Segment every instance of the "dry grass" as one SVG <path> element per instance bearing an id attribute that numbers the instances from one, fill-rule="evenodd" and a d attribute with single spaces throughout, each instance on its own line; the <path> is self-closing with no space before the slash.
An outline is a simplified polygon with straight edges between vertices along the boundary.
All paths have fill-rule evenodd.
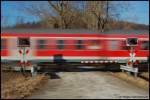
<path id="1" fill-rule="evenodd" d="M 41 75 L 38 75 L 35 77 L 34 78 L 29 76 L 26 78 L 19 73 L 4 73 L 6 74 L 2 73 L 5 74 L 1 76 L 4 77 L 6 75 L 10 77 L 8 79 L 8 77 L 4 80 L 2 80 L 1 89 L 1 98 L 4 99 L 19 99 L 23 98 L 32 94 L 32 92 L 38 89 L 42 86 L 44 85 L 47 80 L 47 78 L 43 75 L 39 74 Z M 5 78 L 0 78 L 3 79 Z"/>
<path id="2" fill-rule="evenodd" d="M 142 76 L 148 79 L 149 79 L 149 72 L 144 72 L 140 74 Z"/>
<path id="3" fill-rule="evenodd" d="M 113 76 L 114 74 L 114 76 L 119 78 L 123 80 L 131 83 L 141 88 L 148 90 L 149 88 L 149 82 L 143 79 L 138 77 L 136 79 L 134 76 L 130 76 L 126 73 L 118 72 L 120 73 L 112 73 Z"/>

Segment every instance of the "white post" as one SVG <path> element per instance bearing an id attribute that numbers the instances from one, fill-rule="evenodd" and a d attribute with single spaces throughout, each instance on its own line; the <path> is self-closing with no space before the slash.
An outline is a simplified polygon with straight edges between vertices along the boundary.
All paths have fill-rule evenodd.
<path id="1" fill-rule="evenodd" d="M 131 75 L 130 71 L 126 72 L 129 74 L 127 75 Z"/>
<path id="2" fill-rule="evenodd" d="M 137 77 L 138 73 L 138 68 L 135 68 L 134 76 Z"/>
<path id="3" fill-rule="evenodd" d="M 31 70 L 32 77 L 34 77 L 34 67 L 32 65 Z"/>
<path id="4" fill-rule="evenodd" d="M 23 68 L 25 72 L 25 53 L 24 55 L 25 51 L 25 47 L 23 47 Z"/>
<path id="5" fill-rule="evenodd" d="M 134 72 L 134 76 L 137 77 L 137 72 Z"/>
<path id="6" fill-rule="evenodd" d="M 134 55 L 135 57 L 134 52 L 133 48 L 134 50 L 133 46 L 131 46 L 131 51 L 132 57 L 132 61 L 131 65 L 132 63 L 131 67 L 133 67 L 134 59 Z"/>

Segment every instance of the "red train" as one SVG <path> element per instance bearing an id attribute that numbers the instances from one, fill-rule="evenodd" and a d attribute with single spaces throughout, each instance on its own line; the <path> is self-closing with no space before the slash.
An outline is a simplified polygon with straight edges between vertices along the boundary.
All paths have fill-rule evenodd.
<path id="1" fill-rule="evenodd" d="M 1 34 L 1 61 L 20 61 L 23 53 L 22 54 L 21 47 L 26 47 L 26 49 L 24 55 L 26 56 L 26 60 L 30 62 L 51 62 L 49 63 L 62 61 L 69 62 L 90 63 L 122 63 L 126 63 L 129 59 L 129 48 L 126 44 L 126 40 L 129 38 L 137 38 L 138 40 L 138 44 L 135 48 L 135 58 L 140 62 L 147 61 L 147 60 L 149 56 L 149 32 L 147 31 L 130 31 L 116 30 L 102 33 L 98 33 L 85 30 L 78 30 L 70 29 L 62 30 L 56 29 L 58 30 L 46 29 L 2 29 Z"/>

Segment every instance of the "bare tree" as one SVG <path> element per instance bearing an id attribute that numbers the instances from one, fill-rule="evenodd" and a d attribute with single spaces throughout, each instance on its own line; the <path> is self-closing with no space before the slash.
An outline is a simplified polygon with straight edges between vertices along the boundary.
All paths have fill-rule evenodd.
<path id="1" fill-rule="evenodd" d="M 24 18 L 21 16 L 17 16 L 16 21 L 16 25 L 24 24 L 25 22 Z"/>
<path id="2" fill-rule="evenodd" d="M 51 1 L 37 2 L 33 1 L 24 6 L 21 8 L 19 7 L 18 9 L 23 12 L 30 15 L 39 17 L 41 20 L 41 25 L 44 27 L 63 28 L 74 28 L 78 27 L 83 28 L 87 28 L 95 30 L 104 31 L 113 20 L 117 21 L 119 18 L 120 11 L 118 11 L 119 8 L 119 10 L 125 7 L 121 6 L 124 5 L 124 2 L 117 3 L 113 1 Z M 23 1 L 22 3 L 24 3 Z"/>
<path id="3" fill-rule="evenodd" d="M 9 25 L 9 16 L 5 16 L 1 15 L 1 27 L 8 27 Z"/>
<path id="4" fill-rule="evenodd" d="M 70 24 L 74 21 L 73 19 L 76 15 L 75 16 L 76 13 L 72 10 L 71 3 L 70 1 L 61 1 L 53 2 L 55 1 L 51 2 L 53 1 L 48 1 L 49 4 L 52 8 L 53 6 L 53 8 L 59 16 L 60 17 L 61 25 L 62 27 L 60 28 L 69 28 Z"/>
<path id="5" fill-rule="evenodd" d="M 40 3 L 42 2 L 37 2 L 33 1 L 24 6 L 22 8 L 18 7 L 18 10 L 30 15 L 35 16 L 39 18 L 45 22 L 41 24 L 44 26 L 47 26 L 52 27 L 52 26 L 56 27 L 65 28 L 69 28 L 70 26 L 70 24 L 72 24 L 74 20 L 72 19 L 75 18 L 75 14 L 71 8 L 72 3 L 71 5 L 70 1 L 48 1 L 47 3 L 47 1 Z M 24 3 L 26 2 L 22 2 L 20 3 Z M 46 21 L 43 20 L 48 20 Z"/>
<path id="6" fill-rule="evenodd" d="M 21 5 L 24 4 L 24 6 L 20 7 L 19 5 L 17 8 L 18 10 L 31 16 L 35 16 L 41 18 L 39 19 L 44 19 L 50 16 L 51 15 L 50 8 L 49 10 L 47 5 L 46 7 L 46 3 L 42 1 L 30 1 L 30 3 L 25 1 L 20 1 L 22 2 L 16 2 Z"/>
<path id="7" fill-rule="evenodd" d="M 119 18 L 120 11 L 118 11 L 119 7 L 121 8 L 119 9 L 123 9 L 122 4 L 123 6 L 123 2 L 119 3 L 121 4 L 116 3 L 113 1 L 87 1 L 86 4 L 87 7 L 86 8 L 88 13 L 92 14 L 92 16 L 93 14 L 96 21 L 96 24 L 97 30 L 102 31 L 104 31 L 110 20 L 120 19 Z"/>

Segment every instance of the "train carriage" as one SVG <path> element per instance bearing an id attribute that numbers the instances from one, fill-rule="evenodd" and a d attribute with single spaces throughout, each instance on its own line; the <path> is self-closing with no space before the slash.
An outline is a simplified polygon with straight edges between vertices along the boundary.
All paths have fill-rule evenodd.
<path id="1" fill-rule="evenodd" d="M 103 64 L 112 63 L 126 63 L 129 59 L 130 58 L 129 53 L 130 53 L 129 48 L 126 44 L 126 40 L 129 38 L 137 38 L 138 40 L 138 45 L 134 47 L 135 49 L 135 57 L 139 62 L 143 62 L 147 61 L 149 54 L 149 32 L 144 30 L 130 30 L 126 31 L 122 30 L 117 30 L 100 33 L 86 30 L 64 29 L 65 30 L 59 29 L 56 30 L 52 29 L 2 29 L 1 34 L 1 61 L 15 61 L 19 62 L 22 57 L 22 52 L 21 50 L 24 46 L 26 50 L 25 49 L 24 55 L 26 56 L 26 60 L 32 63 L 39 62 L 46 62 L 50 63 L 57 62 L 68 62 L 73 63 L 71 62 L 82 63 L 89 63 L 93 64 L 98 63 L 98 64 L 103 63 Z"/>

